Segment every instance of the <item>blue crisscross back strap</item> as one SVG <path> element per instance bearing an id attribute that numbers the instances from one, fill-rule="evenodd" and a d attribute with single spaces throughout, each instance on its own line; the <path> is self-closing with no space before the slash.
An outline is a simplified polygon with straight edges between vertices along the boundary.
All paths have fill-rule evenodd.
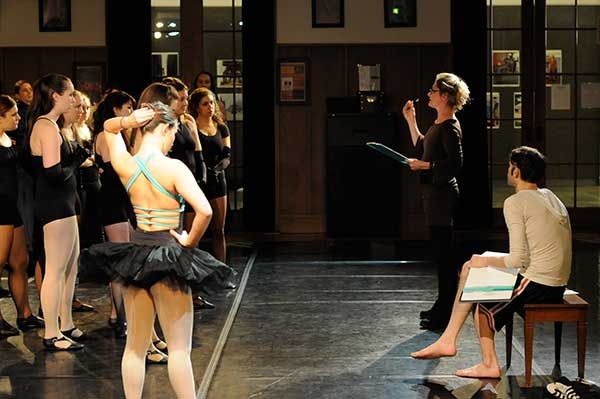
<path id="1" fill-rule="evenodd" d="M 133 205 L 136 215 L 136 219 L 138 224 L 148 225 L 160 227 L 173 228 L 178 228 L 180 223 L 180 216 L 184 209 L 184 200 L 182 196 L 178 194 L 174 194 L 165 189 L 154 177 L 146 166 L 147 162 L 158 154 L 154 153 L 150 154 L 143 162 L 137 155 L 132 158 L 137 162 L 138 169 L 130 178 L 125 186 L 127 193 L 142 173 L 148 180 L 158 191 L 171 198 L 177 201 L 181 206 L 177 209 L 163 209 L 144 207 Z"/>

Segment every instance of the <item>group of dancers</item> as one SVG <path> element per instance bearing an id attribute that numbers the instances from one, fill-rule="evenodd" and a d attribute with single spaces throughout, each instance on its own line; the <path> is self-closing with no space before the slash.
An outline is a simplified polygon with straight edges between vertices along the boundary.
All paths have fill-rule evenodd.
<path id="1" fill-rule="evenodd" d="M 71 80 L 65 75 L 53 73 L 42 77 L 33 84 L 33 96 L 27 115 L 28 127 L 20 150 L 5 133 L 16 128 L 20 119 L 16 104 L 8 95 L 0 98 L 0 182 L 0 198 L 2 205 L 0 232 L 9 239 L 0 244 L 0 262 L 11 264 L 11 280 L 20 271 L 26 278 L 27 252 L 20 268 L 14 266 L 15 243 L 25 248 L 24 239 L 12 240 L 14 234 L 25 236 L 19 210 L 20 174 L 27 173 L 33 182 L 31 210 L 41 237 L 39 241 L 43 274 L 40 296 L 44 330 L 43 345 L 49 351 L 68 351 L 81 349 L 88 334 L 75 326 L 71 315 L 76 279 L 110 284 L 113 298 L 118 291 L 122 294 L 122 302 L 115 301 L 118 322 L 126 326 L 126 342 L 122 363 L 123 387 L 127 398 L 141 398 L 148 352 L 156 338 L 154 328 L 156 315 L 164 335 L 163 350 L 168 352 L 169 377 L 178 398 L 195 398 L 195 386 L 190 358 L 194 308 L 193 297 L 201 293 L 234 287 L 234 270 L 225 264 L 224 228 L 226 197 L 225 170 L 231 162 L 231 143 L 227 126 L 221 118 L 215 94 L 206 88 L 195 89 L 189 96 L 192 106 L 188 107 L 187 87 L 177 78 L 149 84 L 136 103 L 128 93 L 116 90 L 106 95 L 95 107 L 91 152 L 67 135 L 64 129 L 69 114 L 76 106 L 76 91 Z M 93 163 L 99 172 L 100 185 L 95 204 L 108 240 L 80 248 L 79 222 L 85 205 L 78 194 L 80 170 L 85 163 Z M 213 255 L 198 248 L 198 243 L 210 225 L 213 236 Z"/>

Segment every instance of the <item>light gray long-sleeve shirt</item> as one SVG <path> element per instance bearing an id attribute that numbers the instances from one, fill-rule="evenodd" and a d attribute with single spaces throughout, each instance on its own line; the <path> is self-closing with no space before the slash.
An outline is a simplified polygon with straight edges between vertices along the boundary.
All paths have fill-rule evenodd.
<path id="1" fill-rule="evenodd" d="M 570 221 L 567 209 L 557 196 L 551 190 L 543 188 L 535 190 L 522 190 L 507 198 L 504 203 L 504 216 L 509 233 L 510 255 L 504 258 L 505 267 L 519 267 L 522 275 L 532 281 L 549 286 L 566 286 L 570 275 L 572 252 L 572 241 Z"/>

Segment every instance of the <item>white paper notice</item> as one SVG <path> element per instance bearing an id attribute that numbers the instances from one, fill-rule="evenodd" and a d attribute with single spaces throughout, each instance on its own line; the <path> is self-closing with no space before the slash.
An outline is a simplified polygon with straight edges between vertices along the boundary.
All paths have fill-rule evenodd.
<path id="1" fill-rule="evenodd" d="M 553 84 L 551 87 L 551 110 L 571 110 L 570 91 L 570 84 Z"/>
<path id="2" fill-rule="evenodd" d="M 581 84 L 581 108 L 587 109 L 596 108 L 600 108 L 600 82 L 586 82 Z"/>
<path id="3" fill-rule="evenodd" d="M 359 91 L 381 91 L 380 82 L 380 64 L 370 65 L 364 65 L 358 64 L 359 86 Z"/>

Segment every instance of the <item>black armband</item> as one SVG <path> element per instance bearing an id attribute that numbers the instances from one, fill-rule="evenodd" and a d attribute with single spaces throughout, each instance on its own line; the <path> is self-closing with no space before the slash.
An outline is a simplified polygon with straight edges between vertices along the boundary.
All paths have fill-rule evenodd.
<path id="1" fill-rule="evenodd" d="M 207 180 L 207 168 L 204 160 L 202 151 L 194 151 L 195 170 L 194 174 L 199 185 L 200 184 L 206 184 Z"/>
<path id="2" fill-rule="evenodd" d="M 222 150 L 221 159 L 230 158 L 231 158 L 231 148 L 226 146 L 224 146 Z"/>
<path id="3" fill-rule="evenodd" d="M 50 167 L 45 167 L 43 171 L 45 175 L 48 180 L 54 183 L 58 183 L 62 182 L 66 179 L 67 175 L 66 170 L 62 168 L 62 167 L 59 161 L 58 163 Z"/>
<path id="4" fill-rule="evenodd" d="M 221 157 L 219 161 L 212 169 L 216 172 L 220 172 L 224 170 L 230 165 L 231 161 L 231 148 L 226 146 L 224 146 L 221 153 Z"/>

